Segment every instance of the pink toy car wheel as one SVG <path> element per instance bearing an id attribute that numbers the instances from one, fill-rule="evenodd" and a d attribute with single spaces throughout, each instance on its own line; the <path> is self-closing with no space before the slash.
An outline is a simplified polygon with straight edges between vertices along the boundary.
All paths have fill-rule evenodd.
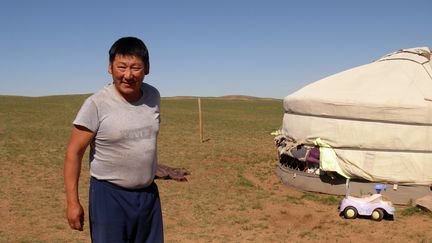
<path id="1" fill-rule="evenodd" d="M 344 213 L 344 217 L 347 219 L 355 219 L 357 217 L 358 213 L 356 208 L 351 206 L 349 206 L 345 208 Z"/>
<path id="2" fill-rule="evenodd" d="M 371 217 L 372 220 L 377 221 L 381 221 L 383 219 L 384 215 L 384 214 L 383 210 L 378 208 L 379 209 L 376 209 L 372 212 Z"/>

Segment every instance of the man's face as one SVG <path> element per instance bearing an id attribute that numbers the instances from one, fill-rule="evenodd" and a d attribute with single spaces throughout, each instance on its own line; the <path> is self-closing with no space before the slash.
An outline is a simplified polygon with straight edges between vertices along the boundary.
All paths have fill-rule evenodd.
<path id="1" fill-rule="evenodd" d="M 136 101 L 141 97 L 141 93 L 140 89 L 144 79 L 145 74 L 145 68 L 146 68 L 142 59 L 136 56 L 132 56 L 116 55 L 112 63 L 110 63 L 108 67 L 108 71 L 112 76 L 114 85 L 118 91 L 126 100 L 131 102 Z"/>

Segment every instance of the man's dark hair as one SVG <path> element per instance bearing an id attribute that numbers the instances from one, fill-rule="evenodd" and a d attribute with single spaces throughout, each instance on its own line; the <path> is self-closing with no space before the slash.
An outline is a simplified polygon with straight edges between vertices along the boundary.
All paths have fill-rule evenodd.
<path id="1" fill-rule="evenodd" d="M 149 66 L 150 68 L 149 59 L 149 55 L 148 50 L 146 46 L 143 41 L 135 37 L 124 37 L 119 39 L 112 45 L 112 46 L 109 51 L 109 59 L 110 63 L 112 63 L 117 55 L 134 56 L 140 57 L 143 61 L 145 66 L 145 74 L 147 75 L 149 72 Z"/>

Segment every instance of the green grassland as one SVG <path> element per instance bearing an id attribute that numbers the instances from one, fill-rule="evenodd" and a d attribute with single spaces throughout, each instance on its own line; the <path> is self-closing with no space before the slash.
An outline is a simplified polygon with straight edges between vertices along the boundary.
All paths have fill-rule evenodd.
<path id="1" fill-rule="evenodd" d="M 200 214 L 209 207 L 216 207 L 219 189 L 236 188 L 247 180 L 242 177 L 243 170 L 262 162 L 266 165 L 274 161 L 274 150 L 270 133 L 279 127 L 282 112 L 280 100 L 222 100 L 211 98 L 202 98 L 205 143 L 200 143 L 199 136 L 197 99 L 188 98 L 178 99 L 162 99 L 161 108 L 162 120 L 159 141 L 159 162 L 167 165 L 186 168 L 192 173 L 191 177 L 206 181 L 191 188 L 190 184 L 171 181 L 159 181 L 166 216 L 176 218 L 178 202 L 199 197 L 197 204 L 190 205 L 191 215 L 198 214 L 196 219 L 210 221 L 207 213 Z M 81 104 L 88 95 L 71 96 L 27 97 L 0 96 L 0 161 L 2 166 L 0 177 L 1 216 L 14 222 L 0 221 L 0 241 L 44 241 L 83 240 L 88 239 L 88 232 L 80 233 L 69 230 L 64 217 L 64 196 L 62 172 L 64 153 L 71 127 L 71 123 Z M 80 194 L 84 203 L 87 199 L 88 165 L 84 161 L 80 186 Z M 172 222 L 167 217 L 165 221 L 167 234 L 177 225 L 190 219 L 179 219 L 179 222 Z M 265 170 L 253 172 L 262 177 L 266 177 L 271 171 Z M 245 186 L 243 190 L 253 190 Z M 229 208 L 234 205 L 224 205 Z"/>
<path id="2" fill-rule="evenodd" d="M 414 226 L 421 224 L 432 225 L 430 216 L 423 214 L 403 216 L 397 221 L 376 223 L 365 220 L 345 221 L 337 216 L 338 197 L 298 192 L 286 187 L 274 176 L 274 170 L 278 163 L 273 138 L 270 133 L 280 127 L 283 113 L 282 101 L 269 99 L 201 98 L 205 141 L 200 143 L 197 98 L 164 98 L 161 103 L 161 126 L 159 138 L 159 162 L 169 166 L 186 168 L 191 172 L 188 183 L 169 180 L 158 180 L 163 210 L 166 242 L 265 242 L 320 241 L 324 242 L 366 240 L 427 241 L 432 239 L 430 228 L 421 229 Z M 0 96 L 0 242 L 89 242 L 89 229 L 87 223 L 83 232 L 70 230 L 64 217 L 65 199 L 62 174 L 64 153 L 74 117 L 87 95 L 71 95 L 32 98 L 28 97 Z M 84 160 L 80 182 L 80 196 L 86 211 L 88 195 L 88 162 Z M 371 230 L 381 234 L 372 237 L 361 233 Z M 392 238 L 383 237 L 387 231 L 392 231 Z M 403 232 L 409 225 L 413 225 L 413 231 Z M 351 235 L 342 234 L 343 229 L 350 231 Z"/>

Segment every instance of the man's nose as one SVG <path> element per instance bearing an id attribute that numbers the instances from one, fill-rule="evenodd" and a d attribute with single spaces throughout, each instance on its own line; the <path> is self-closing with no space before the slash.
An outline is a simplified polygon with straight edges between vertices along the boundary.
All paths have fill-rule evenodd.
<path id="1" fill-rule="evenodd" d="M 128 79 L 132 78 L 132 73 L 131 69 L 127 68 L 125 71 L 124 76 L 125 79 Z"/>

